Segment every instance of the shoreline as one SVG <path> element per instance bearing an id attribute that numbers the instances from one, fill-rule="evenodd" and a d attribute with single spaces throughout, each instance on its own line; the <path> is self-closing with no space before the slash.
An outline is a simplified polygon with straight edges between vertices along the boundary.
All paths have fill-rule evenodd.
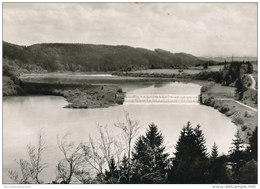
<path id="1" fill-rule="evenodd" d="M 78 80 L 76 79 L 72 81 L 68 78 L 61 80 L 45 78 L 28 78 L 21 80 L 23 89 L 25 90 L 26 94 L 46 94 L 60 96 L 64 97 L 68 101 L 68 105 L 64 108 L 106 108 L 111 106 L 120 105 L 124 103 L 125 94 L 120 87 L 116 86 L 122 82 L 154 82 L 158 81 L 165 82 L 185 82 L 197 84 L 201 86 L 201 100 L 200 104 L 212 107 L 220 112 L 230 118 L 232 122 L 236 125 L 241 132 L 244 140 L 247 141 L 257 124 L 257 113 L 249 108 L 238 103 L 235 99 L 234 87 L 229 87 L 223 86 L 212 81 L 191 79 L 193 78 L 191 76 L 184 78 L 154 77 L 150 75 L 149 77 L 141 77 L 137 76 L 131 77 L 105 78 Z M 223 94 L 218 91 L 222 89 L 228 90 L 230 91 Z M 213 93 L 208 92 L 213 89 Z M 229 92 L 234 94 L 230 95 Z"/>
<path id="2" fill-rule="evenodd" d="M 115 85 L 97 85 L 89 84 L 55 83 L 46 83 L 48 82 L 43 83 L 25 82 L 23 81 L 21 85 L 25 92 L 23 95 L 49 95 L 60 96 L 64 97 L 67 101 L 68 105 L 63 108 L 73 108 L 77 109 L 82 108 L 106 108 L 112 106 L 119 105 L 123 104 L 124 100 L 124 94 L 121 88 Z M 21 94 L 17 96 L 22 96 Z"/>
<path id="3" fill-rule="evenodd" d="M 257 119 L 258 121 L 258 113 L 255 108 L 251 107 L 244 104 L 240 102 L 235 99 L 235 96 L 227 96 L 231 94 L 228 94 L 227 92 L 226 96 L 222 94 L 220 95 L 219 96 L 216 89 L 215 93 L 209 93 L 210 88 L 205 90 L 204 92 L 202 88 L 201 95 L 201 104 L 207 106 L 211 107 L 218 110 L 221 113 L 225 115 L 230 118 L 231 122 L 233 122 L 237 127 L 241 133 L 241 137 L 246 143 L 250 142 L 248 140 L 255 128 L 258 124 Z M 208 87 L 211 88 L 218 84 L 212 84 L 214 85 Z M 222 88 L 226 88 L 225 86 L 221 86 Z"/>

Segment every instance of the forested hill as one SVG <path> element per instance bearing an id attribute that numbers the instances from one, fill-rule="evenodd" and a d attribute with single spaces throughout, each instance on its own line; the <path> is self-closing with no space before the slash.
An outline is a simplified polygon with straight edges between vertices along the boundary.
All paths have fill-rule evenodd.
<path id="1" fill-rule="evenodd" d="M 183 68 L 197 65 L 201 65 L 205 62 L 192 55 L 184 53 L 172 53 L 168 51 L 157 49 L 153 51 L 141 48 L 135 48 L 128 46 L 115 46 L 105 45 L 83 44 L 71 44 L 55 43 L 37 44 L 29 46 L 21 46 L 12 44 L 7 42 L 3 42 L 3 51 L 4 65 L 10 65 L 30 71 L 34 69 L 38 70 L 41 69 L 49 71 L 79 71 L 83 72 L 88 71 L 126 71 L 151 68 Z"/>

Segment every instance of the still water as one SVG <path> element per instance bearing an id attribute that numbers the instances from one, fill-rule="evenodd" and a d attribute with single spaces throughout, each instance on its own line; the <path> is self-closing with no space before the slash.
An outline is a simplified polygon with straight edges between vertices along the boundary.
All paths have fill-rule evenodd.
<path id="1" fill-rule="evenodd" d="M 51 96 L 26 96 L 24 97 L 9 97 L 3 99 L 3 183 L 7 183 L 11 182 L 8 176 L 8 169 L 14 169 L 18 170 L 19 166 L 15 161 L 21 158 L 27 159 L 26 148 L 28 144 L 36 145 L 38 136 L 40 129 L 44 131 L 47 147 L 42 160 L 49 165 L 40 176 L 45 182 L 50 182 L 56 178 L 56 172 L 55 168 L 57 164 L 63 157 L 57 146 L 57 136 L 61 137 L 68 133 L 70 134 L 70 138 L 76 143 L 83 142 L 87 142 L 89 135 L 93 136 L 97 136 L 97 125 L 99 124 L 107 127 L 112 134 L 116 135 L 120 132 L 113 124 L 124 120 L 124 112 L 127 111 L 134 120 L 139 120 L 141 127 L 139 134 L 144 134 L 147 127 L 150 123 L 156 123 L 164 136 L 165 142 L 171 155 L 182 128 L 189 120 L 194 128 L 198 124 L 200 124 L 206 139 L 206 143 L 209 153 L 214 141 L 218 146 L 219 154 L 227 153 L 231 144 L 233 136 L 236 130 L 236 126 L 227 117 L 211 107 L 204 106 L 197 104 L 184 105 L 178 104 L 173 104 L 169 105 L 165 104 L 128 104 L 100 109 L 69 109 L 63 108 L 67 103 L 65 99 L 61 97 Z M 195 84 L 173 83 L 168 84 L 143 84 L 136 87 L 129 85 L 124 85 L 123 90 L 129 93 L 141 93 L 142 91 L 147 94 L 148 92 L 153 93 L 160 91 L 165 91 L 178 94 L 198 94 L 200 90 L 200 86 Z"/>

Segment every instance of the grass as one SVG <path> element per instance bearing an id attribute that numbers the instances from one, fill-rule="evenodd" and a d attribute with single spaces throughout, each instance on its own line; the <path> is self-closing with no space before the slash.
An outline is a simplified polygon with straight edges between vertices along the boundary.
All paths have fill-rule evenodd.
<path id="1" fill-rule="evenodd" d="M 235 90 L 237 90 L 233 87 L 223 86 L 220 84 L 215 84 L 208 88 L 208 89 L 206 93 L 211 96 L 218 98 L 233 98 L 235 95 Z"/>
<path id="2" fill-rule="evenodd" d="M 207 87 L 204 87 L 202 92 L 203 98 L 207 99 L 204 104 L 214 107 L 214 108 L 223 113 L 232 120 L 233 123 L 238 126 L 242 132 L 242 136 L 244 140 L 248 140 L 248 134 L 246 133 L 251 133 L 255 128 L 258 124 L 257 120 L 258 116 L 257 112 L 253 111 L 246 107 L 232 100 L 229 100 L 229 98 L 234 99 L 235 95 L 235 89 L 234 87 L 230 87 L 222 86 L 219 84 L 215 84 L 211 85 L 207 85 Z"/>
<path id="3" fill-rule="evenodd" d="M 146 73 L 153 74 L 151 73 L 162 74 L 179 74 L 179 69 L 146 69 L 148 70 L 143 70 L 133 71 L 133 73 Z M 188 74 L 192 74 L 190 75 L 199 73 L 204 70 L 192 69 L 188 69 L 186 70 L 187 69 L 183 70 L 183 73 Z"/>
<path id="4" fill-rule="evenodd" d="M 183 73 L 192 75 L 195 74 L 199 73 L 203 71 L 218 71 L 223 68 L 223 65 L 217 65 L 215 66 L 209 66 L 208 69 L 204 70 L 202 66 L 196 67 L 191 67 L 188 69 L 183 69 Z M 162 74 L 177 74 L 181 73 L 178 71 L 181 69 L 149 69 L 145 70 L 142 70 L 132 71 L 132 73 L 146 73 L 153 74 L 151 73 Z"/>
<path id="5" fill-rule="evenodd" d="M 240 125 L 242 131 L 245 130 L 245 123 L 247 127 L 247 131 L 248 131 L 252 132 L 258 124 L 257 120 L 258 116 L 257 112 L 252 111 L 245 107 L 233 101 L 229 100 L 221 100 L 222 104 L 229 107 L 229 109 L 230 109 L 234 112 L 230 117 L 234 123 L 235 124 L 239 126 Z M 246 132 L 241 132 L 244 139 L 247 139 L 248 136 L 247 136 Z M 249 115 L 250 113 L 250 116 L 246 116 L 244 115 Z"/>

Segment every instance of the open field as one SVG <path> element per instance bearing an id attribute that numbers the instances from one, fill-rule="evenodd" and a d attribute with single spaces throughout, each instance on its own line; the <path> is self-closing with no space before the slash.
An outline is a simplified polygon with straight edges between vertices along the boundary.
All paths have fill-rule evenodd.
<path id="1" fill-rule="evenodd" d="M 239 128 L 241 130 L 242 136 L 246 141 L 248 138 L 254 130 L 258 123 L 256 122 L 258 121 L 257 116 L 257 112 L 253 111 L 250 109 L 242 105 L 231 100 L 220 100 L 222 104 L 227 106 L 230 107 L 231 111 L 235 112 L 229 117 L 232 119 L 232 120 Z"/>
<path id="2" fill-rule="evenodd" d="M 202 88 L 202 103 L 205 105 L 210 106 L 216 109 L 230 118 L 234 124 L 236 124 L 241 131 L 243 139 L 247 141 L 252 132 L 255 128 L 257 125 L 257 110 L 253 109 L 258 107 L 251 108 L 244 104 L 240 102 L 235 100 L 235 89 L 236 88 L 232 87 L 223 86 L 219 84 L 213 84 L 211 83 Z"/>
<path id="3" fill-rule="evenodd" d="M 181 73 L 179 71 L 179 69 L 149 69 L 145 70 L 142 70 L 132 71 L 132 73 L 138 73 L 153 74 L 153 73 L 160 74 L 177 74 Z M 195 74 L 201 72 L 201 70 L 190 69 L 188 70 L 183 70 L 183 73 L 190 74 Z"/>
<path id="4" fill-rule="evenodd" d="M 203 71 L 218 71 L 223 68 L 223 65 L 218 65 L 214 66 L 209 66 L 208 69 L 203 69 L 203 67 L 202 66 L 196 67 L 190 67 L 190 69 L 182 69 L 182 73 L 189 74 L 195 74 L 199 73 Z M 145 70 L 140 70 L 130 72 L 132 73 L 141 73 L 154 74 L 152 73 L 161 74 L 177 74 L 181 73 L 178 71 L 181 69 L 149 69 Z"/>
<path id="5" fill-rule="evenodd" d="M 233 87 L 223 86 L 220 84 L 214 84 L 213 86 L 208 89 L 207 94 L 212 96 L 220 98 L 220 97 L 225 98 L 229 97 L 232 98 L 235 96 L 235 88 Z"/>

